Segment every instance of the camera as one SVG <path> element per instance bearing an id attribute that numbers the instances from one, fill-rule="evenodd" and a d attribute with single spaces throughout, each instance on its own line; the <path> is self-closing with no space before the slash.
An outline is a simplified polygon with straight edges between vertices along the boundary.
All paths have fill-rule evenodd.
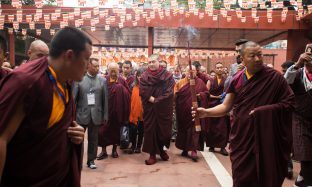
<path id="1" fill-rule="evenodd" d="M 305 53 L 308 53 L 306 54 L 312 55 L 312 44 L 307 44 L 306 46 Z"/>

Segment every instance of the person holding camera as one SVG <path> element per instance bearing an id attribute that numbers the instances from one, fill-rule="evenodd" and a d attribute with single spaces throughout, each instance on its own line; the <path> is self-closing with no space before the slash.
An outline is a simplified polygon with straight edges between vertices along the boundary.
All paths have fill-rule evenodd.
<path id="1" fill-rule="evenodd" d="M 300 57 L 297 62 L 286 71 L 285 77 L 288 83 L 291 87 L 295 95 L 296 102 L 294 115 L 293 116 L 293 137 L 294 159 L 301 162 L 301 170 L 295 182 L 295 186 L 312 186 L 312 148 L 312 115 L 311 117 L 312 109 L 312 54 L 308 52 L 304 52 Z"/>

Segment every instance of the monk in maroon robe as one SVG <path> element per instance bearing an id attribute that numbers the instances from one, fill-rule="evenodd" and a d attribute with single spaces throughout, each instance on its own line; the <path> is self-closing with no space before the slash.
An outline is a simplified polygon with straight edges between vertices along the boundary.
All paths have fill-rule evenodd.
<path id="1" fill-rule="evenodd" d="M 202 67 L 199 61 L 195 61 L 192 63 L 195 67 L 196 69 L 196 76 L 202 80 L 206 85 L 209 79 L 210 81 L 210 76 L 207 74 L 202 72 L 201 67 Z"/>
<path id="2" fill-rule="evenodd" d="M 216 118 L 217 117 L 211 118 L 209 118 L 209 123 L 206 142 L 206 147 L 210 147 L 208 151 L 213 152 L 215 151 L 215 147 L 221 148 L 220 153 L 225 156 L 229 155 L 225 148 L 227 145 L 229 133 L 230 120 L 228 115 L 225 116 Z M 212 79 L 207 82 L 207 86 L 210 93 L 209 108 L 211 108 L 221 104 L 222 95 L 224 91 L 224 84 L 226 79 L 223 75 L 223 67 L 222 63 L 217 63 L 215 67 L 216 76 Z"/>
<path id="3" fill-rule="evenodd" d="M 128 86 L 126 82 L 122 77 L 118 75 L 119 73 L 119 67 L 117 63 L 110 63 L 108 66 L 108 70 L 109 74 L 106 78 L 108 86 L 108 92 L 109 96 L 108 103 L 109 118 L 107 124 L 102 125 L 99 129 L 99 140 L 98 144 L 103 148 L 101 153 L 99 154 L 98 159 L 100 160 L 107 157 L 106 146 L 113 145 L 112 154 L 112 158 L 117 158 L 118 154 L 116 150 L 118 145 L 120 144 L 120 128 L 128 122 L 130 111 L 130 92 Z"/>
<path id="4" fill-rule="evenodd" d="M 143 110 L 144 132 L 144 138 L 143 151 L 150 154 L 150 158 L 144 162 L 148 165 L 156 164 L 156 154 L 159 154 L 163 161 L 167 161 L 169 158 L 168 154 L 163 149 L 164 146 L 169 147 L 170 143 L 172 126 L 173 110 L 173 91 L 175 82 L 171 73 L 159 65 L 160 56 L 155 54 L 150 56 L 149 61 L 149 68 L 142 74 L 140 82 L 140 95 L 142 100 Z"/>
<path id="5" fill-rule="evenodd" d="M 132 74 L 132 63 L 129 61 L 125 61 L 122 65 L 122 71 L 123 69 L 122 73 L 123 71 L 122 77 L 125 79 L 128 86 L 131 92 L 132 92 L 132 91 L 134 84 L 135 77 Z"/>
<path id="6" fill-rule="evenodd" d="M 242 46 L 241 57 L 246 67 L 245 70 L 238 73 L 234 76 L 229 88 L 224 102 L 216 107 L 207 109 L 199 108 L 197 110 L 199 117 L 218 117 L 223 116 L 233 108 L 233 125 L 230 134 L 230 157 L 232 164 L 233 187 L 282 187 L 283 181 L 287 174 L 287 162 L 289 159 L 292 139 L 291 134 L 291 115 L 294 108 L 294 95 L 283 76 L 277 70 L 263 66 L 262 53 L 260 46 L 253 42 L 247 42 Z M 193 111 L 193 117 L 196 111 Z"/>
<path id="7" fill-rule="evenodd" d="M 174 91 L 175 99 L 175 108 L 177 120 L 177 136 L 175 145 L 179 149 L 183 151 L 181 155 L 187 157 L 188 155 L 188 151 L 191 151 L 191 158 L 196 162 L 198 158 L 197 154 L 197 150 L 203 150 L 204 146 L 204 142 L 205 138 L 204 138 L 206 127 L 205 119 L 201 119 L 201 132 L 195 132 L 195 125 L 191 115 L 192 99 L 189 75 L 190 77 L 189 68 L 186 69 L 187 74 L 185 78 L 181 80 L 176 83 Z M 208 107 L 208 99 L 209 95 L 208 90 L 204 82 L 200 79 L 196 77 L 195 82 L 196 87 L 195 90 L 198 95 L 200 107 Z M 195 70 L 195 68 L 193 65 L 192 69 Z"/>
<path id="8" fill-rule="evenodd" d="M 82 151 L 81 146 L 84 136 L 84 129 L 75 122 L 75 116 L 74 105 L 70 87 L 67 83 L 67 80 L 81 81 L 92 51 L 92 44 L 90 39 L 82 32 L 75 28 L 66 27 L 58 32 L 51 41 L 51 50 L 49 58 L 45 57 L 30 62 L 22 66 L 6 76 L 0 84 L 0 111 L 1 115 L 0 122 L 0 186 L 57 186 L 80 187 L 80 175 L 82 164 Z"/>

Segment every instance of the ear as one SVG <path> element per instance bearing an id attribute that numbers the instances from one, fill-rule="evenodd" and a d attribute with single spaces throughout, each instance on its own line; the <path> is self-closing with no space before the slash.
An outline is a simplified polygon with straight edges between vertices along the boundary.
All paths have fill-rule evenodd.
<path id="1" fill-rule="evenodd" d="M 75 55 L 73 50 L 70 49 L 68 50 L 64 53 L 64 59 L 67 61 L 74 61 Z"/>

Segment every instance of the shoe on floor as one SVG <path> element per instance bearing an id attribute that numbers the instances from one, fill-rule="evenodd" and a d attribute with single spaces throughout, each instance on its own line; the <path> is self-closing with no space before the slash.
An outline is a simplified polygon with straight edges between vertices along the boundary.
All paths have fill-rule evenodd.
<path id="1" fill-rule="evenodd" d="M 126 152 L 128 154 L 133 154 L 134 153 L 134 149 L 130 148 L 131 149 L 127 149 Z"/>
<path id="2" fill-rule="evenodd" d="M 87 166 L 91 169 L 96 169 L 97 167 L 94 162 L 95 161 L 89 161 L 91 162 L 87 162 Z"/>
<path id="3" fill-rule="evenodd" d="M 161 159 L 164 161 L 168 161 L 169 160 L 169 156 L 166 151 L 162 151 L 160 154 Z"/>
<path id="4" fill-rule="evenodd" d="M 112 154 L 113 159 L 114 158 L 118 158 L 119 156 L 117 152 L 118 151 L 113 151 Z"/>
<path id="5" fill-rule="evenodd" d="M 192 151 L 191 154 L 191 159 L 195 162 L 199 161 L 198 160 L 198 156 L 196 151 Z"/>
<path id="6" fill-rule="evenodd" d="M 148 165 L 153 165 L 157 162 L 156 157 L 156 155 L 150 155 L 150 156 L 148 160 L 145 160 L 145 164 Z"/>
<path id="7" fill-rule="evenodd" d="M 228 156 L 229 154 L 225 148 L 221 148 L 220 153 L 221 154 L 225 156 Z"/>
<path id="8" fill-rule="evenodd" d="M 214 147 L 210 147 L 209 150 L 209 152 L 215 152 L 215 151 Z"/>
<path id="9" fill-rule="evenodd" d="M 108 154 L 106 153 L 102 152 L 97 156 L 97 160 L 102 160 L 108 157 Z"/>
<path id="10" fill-rule="evenodd" d="M 136 148 L 134 151 L 134 153 L 141 153 L 141 149 L 140 148 Z"/>
<path id="11" fill-rule="evenodd" d="M 306 187 L 304 183 L 304 178 L 303 180 L 302 176 L 299 175 L 297 179 L 295 181 L 295 186 L 298 187 Z"/>
<path id="12" fill-rule="evenodd" d="M 183 150 L 181 154 L 181 156 L 186 157 L 188 157 L 188 151 Z"/>

